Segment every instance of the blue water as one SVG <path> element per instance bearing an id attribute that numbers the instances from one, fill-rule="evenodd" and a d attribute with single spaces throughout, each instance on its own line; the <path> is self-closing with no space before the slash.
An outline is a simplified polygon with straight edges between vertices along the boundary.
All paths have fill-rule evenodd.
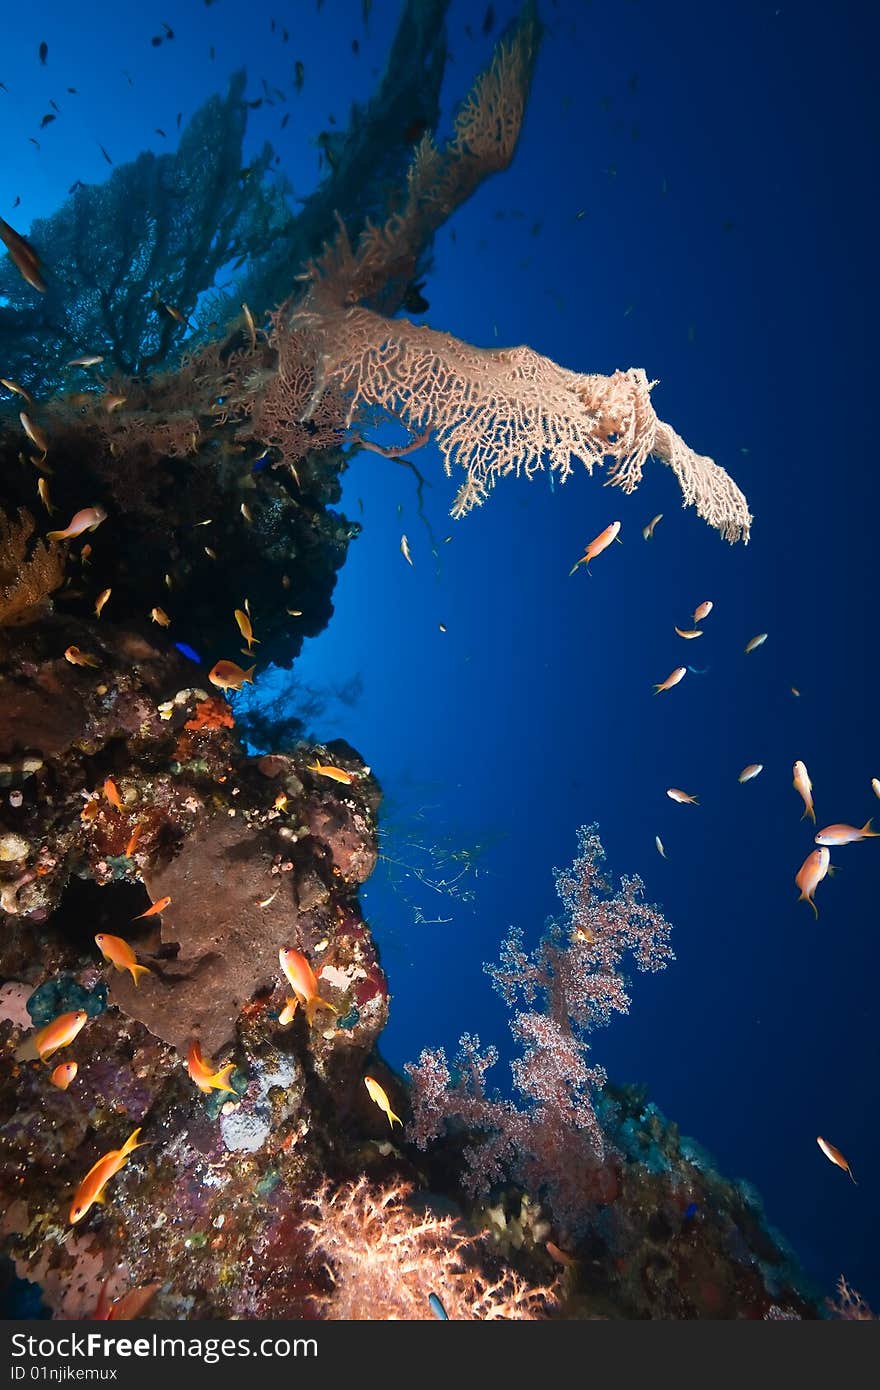
<path id="1" fill-rule="evenodd" d="M 480 969 L 514 922 L 534 941 L 554 903 L 551 869 L 573 858 L 577 825 L 598 820 L 612 870 L 639 874 L 674 925 L 675 964 L 634 984 L 632 1014 L 596 1036 L 593 1055 L 615 1079 L 644 1081 L 660 1107 L 762 1193 L 770 1216 L 829 1294 L 839 1273 L 880 1305 L 876 1013 L 877 842 L 831 852 L 840 872 L 818 889 L 818 924 L 792 881 L 813 840 L 790 780 L 794 758 L 807 762 L 820 821 L 861 823 L 875 810 L 877 649 L 874 581 L 878 508 L 874 410 L 876 84 L 877 8 L 868 4 L 658 3 L 542 3 L 546 31 L 523 137 L 511 170 L 487 183 L 438 235 L 425 321 L 483 346 L 526 344 L 581 372 L 645 367 L 660 417 L 734 473 L 756 516 L 751 544 L 730 548 L 681 502 L 673 476 L 657 463 L 630 499 L 579 472 L 566 484 L 504 480 L 486 506 L 457 524 L 445 516 L 455 491 L 430 445 L 413 458 L 431 482 L 426 507 L 438 546 L 435 560 L 407 470 L 369 453 L 356 458 L 344 483 L 343 509 L 365 526 L 340 577 L 331 627 L 307 646 L 296 676 L 325 689 L 359 675 L 364 689 L 356 703 L 330 702 L 312 731 L 353 742 L 380 779 L 390 803 L 384 853 L 456 884 L 445 892 L 385 861 L 363 895 L 392 984 L 392 1014 L 382 1049 L 396 1066 L 468 1029 L 505 1047 L 508 1016 Z M 315 186 L 318 151 L 309 140 L 371 91 L 392 35 L 398 6 L 376 0 L 365 32 L 360 3 L 300 4 L 288 20 L 269 3 L 168 6 L 175 41 L 149 47 L 160 25 L 103 0 L 80 12 L 52 0 L 4 33 L 4 167 L 0 212 L 21 230 L 59 205 L 73 180 L 105 177 L 100 141 L 118 162 L 173 143 L 177 111 L 187 115 L 241 63 L 272 84 L 302 59 L 307 80 L 285 132 L 279 110 L 254 112 L 248 141 L 273 140 L 298 194 Z M 514 7 L 499 0 L 493 34 L 484 37 L 474 4 L 451 5 L 448 98 L 462 97 Z M 568 578 L 588 540 L 619 518 L 622 544 Z M 673 633 L 705 598 L 715 602 L 702 639 L 686 646 Z M 651 686 L 686 661 L 706 671 L 654 700 Z M 820 1155 L 819 1133 L 848 1155 L 859 1187 Z M 28 145 L 51 94 L 64 116 Z M 668 785 L 699 794 L 698 808 L 669 802 Z M 757 780 L 739 786 L 736 774 L 751 761 L 765 764 Z M 273 12 L 292 30 L 288 46 L 269 30 Z M 649 544 L 640 529 L 658 511 L 664 514 Z M 766 630 L 767 643 L 746 657 L 746 640 Z M 406 846 L 439 845 L 444 862 Z M 50 43 L 46 69 L 35 58 L 40 40 Z M 483 850 L 449 861 L 449 849 Z M 405 531 L 414 565 L 399 553 Z"/>

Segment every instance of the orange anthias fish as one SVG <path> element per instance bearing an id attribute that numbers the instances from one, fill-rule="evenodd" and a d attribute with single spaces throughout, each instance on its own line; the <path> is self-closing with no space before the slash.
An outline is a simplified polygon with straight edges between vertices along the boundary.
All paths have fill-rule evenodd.
<path id="1" fill-rule="evenodd" d="M 697 796 L 689 794 L 677 788 L 669 788 L 666 793 L 669 798 L 681 804 L 685 804 L 698 805 L 699 803 Z"/>
<path id="2" fill-rule="evenodd" d="M 165 611 L 159 607 L 153 607 L 150 611 L 150 615 L 151 621 L 166 628 L 170 626 L 171 620 Z"/>
<path id="3" fill-rule="evenodd" d="M 847 844 L 856 843 L 868 838 L 876 838 L 880 833 L 871 829 L 872 817 L 860 828 L 843 823 L 838 823 L 827 826 L 815 836 L 815 843 L 824 846 L 842 846 Z"/>
<path id="4" fill-rule="evenodd" d="M 0 217 L 0 239 L 5 245 L 11 258 L 25 281 L 40 293 L 45 293 L 47 288 L 42 276 L 40 259 L 29 243 L 4 220 Z"/>
<path id="5" fill-rule="evenodd" d="M 97 597 L 94 610 L 96 617 L 100 618 L 102 610 L 112 594 L 112 588 L 106 588 Z"/>
<path id="6" fill-rule="evenodd" d="M 75 514 L 67 527 L 63 530 L 48 532 L 47 539 L 54 541 L 72 539 L 77 537 L 86 531 L 93 531 L 108 517 L 106 512 L 100 505 L 82 509 Z"/>
<path id="7" fill-rule="evenodd" d="M 763 644 L 767 639 L 768 633 L 760 633 L 750 639 L 744 649 L 745 654 L 749 654 Z"/>
<path id="8" fill-rule="evenodd" d="M 763 764 L 750 764 L 743 768 L 738 777 L 739 783 L 744 783 L 753 779 L 759 775 L 763 769 Z"/>
<path id="9" fill-rule="evenodd" d="M 857 1185 L 849 1163 L 839 1149 L 821 1137 L 817 1137 L 817 1143 L 825 1156 L 834 1164 L 847 1172 L 854 1184 Z"/>
<path id="10" fill-rule="evenodd" d="M 251 666 L 248 670 L 244 670 L 235 663 L 227 660 L 218 660 L 208 675 L 209 681 L 222 690 L 241 690 L 245 683 L 254 683 L 253 674 L 256 666 Z"/>
<path id="11" fill-rule="evenodd" d="M 573 575 L 581 564 L 587 565 L 617 539 L 621 526 L 620 521 L 615 521 L 607 527 L 589 543 L 583 556 L 576 563 L 569 572 L 569 576 Z"/>
<path id="12" fill-rule="evenodd" d="M 75 645 L 71 645 L 65 650 L 64 655 L 65 659 L 71 664 L 79 666 L 99 667 L 100 663 L 98 659 L 94 656 L 83 652 Z"/>
<path id="13" fill-rule="evenodd" d="M 189 1047 L 187 1062 L 188 1074 L 202 1093 L 208 1094 L 214 1089 L 232 1094 L 238 1094 L 230 1083 L 230 1076 L 235 1067 L 234 1061 L 216 1070 L 204 1059 L 198 1041 L 193 1040 Z"/>
<path id="14" fill-rule="evenodd" d="M 125 853 L 126 857 L 132 857 L 139 841 L 143 828 L 143 823 L 138 822 L 135 827 L 129 840 L 126 846 Z"/>
<path id="15" fill-rule="evenodd" d="M 50 1082 L 58 1088 L 62 1090 L 66 1090 L 76 1077 L 78 1070 L 78 1063 L 72 1060 L 71 1062 L 59 1063 L 53 1070 L 50 1076 Z"/>
<path id="16" fill-rule="evenodd" d="M 802 760 L 798 760 L 793 765 L 793 786 L 803 799 L 805 808 L 801 820 L 807 816 L 815 823 L 816 819 L 812 795 L 812 784 L 805 765 Z"/>
<path id="17" fill-rule="evenodd" d="M 830 866 L 830 853 L 827 847 L 822 847 L 808 855 L 795 877 L 795 882 L 800 890 L 800 896 L 798 901 L 809 901 L 817 919 L 819 914 L 813 896 L 818 886 L 828 873 Z"/>
<path id="18" fill-rule="evenodd" d="M 144 912 L 132 920 L 138 920 L 160 914 L 171 904 L 173 898 L 169 895 L 161 898 L 156 901 Z"/>
<path id="19" fill-rule="evenodd" d="M 307 770 L 341 783 L 351 786 L 357 780 L 354 774 L 342 768 L 332 765 L 327 765 L 316 761 L 314 764 L 306 764 Z"/>
<path id="20" fill-rule="evenodd" d="M 111 962 L 118 971 L 129 970 L 136 987 L 139 983 L 139 979 L 143 974 L 152 973 L 148 968 L 137 963 L 136 955 L 130 945 L 121 938 L 117 936 L 105 933 L 97 933 L 94 939 L 106 961 Z"/>
<path id="21" fill-rule="evenodd" d="M 381 1085 L 371 1076 L 365 1076 L 364 1080 L 366 1088 L 371 1098 L 383 1113 L 388 1117 L 391 1130 L 395 1121 L 402 1126 L 403 1122 L 392 1110 L 387 1094 Z"/>
<path id="22" fill-rule="evenodd" d="M 714 606 L 712 601 L 703 601 L 695 609 L 693 615 L 693 620 L 696 625 L 704 620 L 711 612 Z"/>
<path id="23" fill-rule="evenodd" d="M 686 667 L 679 667 L 672 671 L 668 677 L 662 682 L 654 685 L 654 691 L 655 695 L 670 689 L 679 683 L 685 676 L 687 669 Z"/>
<path id="24" fill-rule="evenodd" d="M 673 631 L 682 638 L 688 640 L 692 640 L 704 634 L 701 629 L 695 629 L 684 630 L 680 629 L 676 626 Z"/>
<path id="25" fill-rule="evenodd" d="M 298 1003 L 304 1008 L 308 1025 L 313 1026 L 315 1014 L 320 1007 L 338 1013 L 335 1007 L 318 994 L 318 981 L 307 958 L 298 950 L 282 948 L 279 952 L 279 960 L 283 971 L 294 992 L 295 998 L 288 1001 L 279 1018 L 283 1025 L 291 1021 Z"/>
<path id="26" fill-rule="evenodd" d="M 49 440 L 43 429 L 24 412 L 20 412 L 19 417 L 23 428 L 29 439 L 46 455 L 49 449 Z"/>
<path id="27" fill-rule="evenodd" d="M 123 801 L 116 785 L 112 778 L 107 777 L 103 784 L 103 792 L 105 797 L 116 810 L 121 811 L 123 808 Z"/>
<path id="28" fill-rule="evenodd" d="M 15 1052 L 16 1060 L 30 1060 L 37 1057 L 42 1061 L 46 1061 L 58 1050 L 70 1044 L 83 1028 L 88 1019 L 88 1015 L 85 1010 L 80 1009 L 62 1014 L 28 1037 Z"/>
<path id="29" fill-rule="evenodd" d="M 110 1151 L 97 1161 L 83 1179 L 76 1193 L 69 1214 L 69 1223 L 75 1224 L 82 1220 L 95 1202 L 103 1203 L 104 1199 L 103 1192 L 106 1185 L 125 1165 L 131 1154 L 141 1145 L 136 1140 L 142 1129 L 138 1128 L 128 1137 L 121 1149 Z"/>
<path id="30" fill-rule="evenodd" d="M 252 652 L 252 646 L 260 640 L 254 637 L 251 622 L 248 613 L 240 609 L 234 610 L 234 616 L 242 637 L 246 641 L 249 653 Z"/>

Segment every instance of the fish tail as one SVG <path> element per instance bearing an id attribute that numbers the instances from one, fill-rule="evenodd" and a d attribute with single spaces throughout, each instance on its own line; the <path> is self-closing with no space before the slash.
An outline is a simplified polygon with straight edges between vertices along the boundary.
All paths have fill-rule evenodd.
<path id="1" fill-rule="evenodd" d="M 243 683 L 254 683 L 254 672 L 256 668 L 253 664 L 244 674 L 244 678 Z"/>
<path id="2" fill-rule="evenodd" d="M 802 815 L 801 820 L 805 818 L 809 817 L 814 824 L 816 823 L 816 818 L 815 811 L 812 805 L 807 805 Z"/>
<path id="3" fill-rule="evenodd" d="M 573 575 L 583 562 L 582 558 L 576 562 L 569 572 L 569 578 Z"/>
<path id="4" fill-rule="evenodd" d="M 854 1185 L 858 1185 L 853 1175 L 851 1167 L 847 1163 L 847 1171 Z"/>
<path id="5" fill-rule="evenodd" d="M 67 531 L 58 530 L 56 531 L 50 531 L 47 535 L 47 540 L 52 541 L 57 541 L 67 539 L 68 535 Z"/>
<path id="6" fill-rule="evenodd" d="M 393 1123 L 395 1121 L 403 1127 L 403 1121 L 393 1112 L 389 1108 L 388 1113 L 389 1120 L 392 1131 L 393 1129 Z"/>
<path id="7" fill-rule="evenodd" d="M 338 1015 L 336 1007 L 327 1001 L 320 997 L 316 997 L 306 1002 L 306 1015 L 308 1026 L 311 1028 L 314 1024 L 315 1013 L 321 1008 L 325 1008 Z"/>
<path id="8" fill-rule="evenodd" d="M 153 973 L 148 967 L 138 964 L 134 964 L 126 968 L 130 970 L 135 985 L 137 988 L 141 975 Z"/>
<path id="9" fill-rule="evenodd" d="M 817 922 L 819 916 L 818 909 L 812 897 L 811 897 L 802 891 L 798 901 L 805 901 L 809 903 L 814 912 Z"/>
<path id="10" fill-rule="evenodd" d="M 233 1094 L 238 1094 L 235 1089 L 230 1083 L 231 1074 L 235 1068 L 236 1063 L 232 1062 L 222 1067 L 210 1077 L 209 1081 L 210 1087 L 215 1089 Z"/>
<path id="11" fill-rule="evenodd" d="M 138 1136 L 142 1131 L 142 1127 L 138 1127 L 132 1133 L 119 1151 L 120 1158 L 127 1158 L 136 1149 L 144 1145 L 138 1142 Z"/>
<path id="12" fill-rule="evenodd" d="M 22 1061 L 43 1060 L 40 1056 L 38 1049 L 32 1037 L 25 1039 L 16 1049 L 14 1054 L 15 1060 Z"/>

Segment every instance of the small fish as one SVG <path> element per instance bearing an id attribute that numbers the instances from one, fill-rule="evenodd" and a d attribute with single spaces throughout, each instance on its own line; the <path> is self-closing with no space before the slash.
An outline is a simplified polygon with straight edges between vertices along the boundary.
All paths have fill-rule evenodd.
<path id="1" fill-rule="evenodd" d="M 684 630 L 680 629 L 676 626 L 673 631 L 682 638 L 688 640 L 692 640 L 704 634 L 701 629 L 694 629 Z"/>
<path id="2" fill-rule="evenodd" d="M 50 1082 L 61 1090 L 66 1090 L 76 1077 L 78 1070 L 78 1063 L 74 1061 L 69 1062 L 59 1063 L 52 1071 L 50 1077 Z"/>
<path id="3" fill-rule="evenodd" d="M 159 607 L 153 607 L 150 611 L 150 615 L 151 621 L 166 628 L 170 626 L 171 620 L 165 611 Z"/>
<path id="4" fill-rule="evenodd" d="M 654 693 L 657 694 L 669 690 L 680 682 L 684 677 L 688 668 L 684 667 L 680 667 L 674 669 L 664 681 L 654 686 Z"/>
<path id="5" fill-rule="evenodd" d="M 668 788 L 666 794 L 669 798 L 681 804 L 699 805 L 698 797 L 687 793 L 677 788 Z"/>
<path id="6" fill-rule="evenodd" d="M 258 906 L 262 909 L 264 909 L 272 903 L 280 890 L 276 889 L 270 896 L 263 900 L 259 901 Z"/>
<path id="7" fill-rule="evenodd" d="M 308 1025 L 312 1027 L 315 1014 L 319 1008 L 327 1009 L 336 1014 L 337 1008 L 319 996 L 317 979 L 307 958 L 298 950 L 282 948 L 279 952 L 279 960 L 283 971 L 294 992 L 295 999 L 289 1000 L 279 1019 L 284 1024 L 292 1020 L 298 1003 L 304 1008 Z"/>
<path id="8" fill-rule="evenodd" d="M 49 440 L 43 429 L 24 412 L 20 412 L 19 418 L 27 436 L 45 456 L 49 452 Z"/>
<path id="9" fill-rule="evenodd" d="M 273 803 L 273 808 L 283 813 L 287 809 L 288 801 L 288 797 L 286 793 L 281 790 L 276 796 Z"/>
<path id="10" fill-rule="evenodd" d="M 234 616 L 242 638 L 246 641 L 248 654 L 252 653 L 252 646 L 260 641 L 253 636 L 252 624 L 247 612 L 237 608 L 234 612 Z"/>
<path id="11" fill-rule="evenodd" d="M 57 510 L 51 503 L 49 491 L 49 484 L 45 477 L 39 477 L 37 485 L 38 494 L 42 503 L 46 510 L 50 515 Z"/>
<path id="12" fill-rule="evenodd" d="M 874 793 L 880 799 L 880 778 L 874 777 L 871 781 L 871 786 Z"/>
<path id="13" fill-rule="evenodd" d="M 133 920 L 138 920 L 160 914 L 165 911 L 172 901 L 172 897 L 169 894 L 153 902 L 149 908 L 142 913 L 137 915 Z"/>
<path id="14" fill-rule="evenodd" d="M 72 539 L 87 531 L 94 531 L 108 517 L 106 512 L 100 505 L 82 509 L 75 514 L 65 530 L 49 532 L 47 538 L 52 541 Z"/>
<path id="15" fill-rule="evenodd" d="M 551 1239 L 545 1242 L 545 1248 L 552 1259 L 561 1265 L 568 1267 L 575 1265 L 577 1262 L 576 1258 L 556 1245 Z"/>
<path id="16" fill-rule="evenodd" d="M 110 1151 L 97 1161 L 85 1176 L 76 1192 L 69 1214 L 69 1224 L 75 1224 L 82 1220 L 94 1203 L 104 1201 L 103 1192 L 106 1185 L 125 1165 L 132 1152 L 141 1145 L 136 1141 L 141 1131 L 140 1127 L 134 1130 L 121 1149 Z"/>
<path id="17" fill-rule="evenodd" d="M 247 523 L 252 524 L 254 519 L 252 511 L 248 503 L 242 502 L 240 508 L 241 515 Z"/>
<path id="18" fill-rule="evenodd" d="M 41 65 L 45 65 L 47 60 L 48 52 L 48 46 L 45 41 L 40 43 L 38 52 Z"/>
<path id="19" fill-rule="evenodd" d="M 124 804 L 118 789 L 112 778 L 107 777 L 103 784 L 103 792 L 105 797 L 116 810 L 121 811 Z"/>
<path id="20" fill-rule="evenodd" d="M 448 1315 L 441 1300 L 436 1293 L 430 1292 L 428 1299 L 428 1304 L 435 1318 L 442 1320 L 448 1320 Z"/>
<path id="21" fill-rule="evenodd" d="M 170 592 L 174 586 L 172 576 L 167 571 L 164 576 L 164 583 Z"/>
<path id="22" fill-rule="evenodd" d="M 290 616 L 299 617 L 303 615 L 303 610 L 300 610 L 288 608 L 284 611 Z"/>
<path id="23" fill-rule="evenodd" d="M 101 398 L 101 401 L 104 411 L 109 414 L 120 409 L 126 403 L 127 397 L 122 395 L 114 394 L 109 394 Z"/>
<path id="24" fill-rule="evenodd" d="M 815 844 L 834 847 L 859 842 L 865 839 L 878 837 L 880 833 L 871 829 L 872 819 L 870 819 L 860 828 L 843 823 L 838 823 L 827 826 L 815 836 Z"/>
<path id="25" fill-rule="evenodd" d="M 371 1076 L 365 1076 L 364 1080 L 366 1088 L 372 1100 L 388 1118 L 391 1130 L 395 1121 L 403 1127 L 403 1122 L 392 1110 L 388 1096 L 382 1086 Z"/>
<path id="26" fill-rule="evenodd" d="M 251 342 L 251 349 L 255 351 L 257 339 L 257 332 L 255 323 L 252 312 L 246 303 L 242 303 L 241 308 L 245 319 Z"/>
<path id="27" fill-rule="evenodd" d="M 653 537 L 655 527 L 663 517 L 663 513 L 656 515 L 643 529 L 643 538 L 647 541 Z"/>
<path id="28" fill-rule="evenodd" d="M 105 356 L 97 354 L 86 354 L 69 361 L 66 365 L 69 368 L 78 366 L 86 368 L 102 364 Z"/>
<path id="29" fill-rule="evenodd" d="M 297 92 L 302 90 L 304 82 L 305 71 L 304 64 L 300 61 L 295 62 L 295 79 L 294 84 Z"/>
<path id="30" fill-rule="evenodd" d="M 204 552 L 209 559 L 215 560 L 217 559 L 217 555 L 216 551 L 212 548 L 208 546 L 203 547 Z"/>
<path id="31" fill-rule="evenodd" d="M 11 379 L 0 377 L 0 384 L 11 392 L 19 395 L 29 403 L 33 405 L 33 399 L 26 389 Z"/>
<path id="32" fill-rule="evenodd" d="M 655 844 L 659 854 L 665 859 L 667 857 L 663 843 L 659 836 L 660 835 L 655 835 Z"/>
<path id="33" fill-rule="evenodd" d="M 821 1137 L 817 1137 L 817 1143 L 823 1153 L 829 1160 L 829 1161 L 847 1172 L 854 1184 L 857 1185 L 849 1163 L 839 1149 Z"/>
<path id="34" fill-rule="evenodd" d="M 800 690 L 792 685 L 790 688 L 792 695 L 799 698 L 801 694 Z"/>
<path id="35" fill-rule="evenodd" d="M 816 819 L 812 795 L 812 784 L 805 765 L 800 759 L 793 764 L 793 786 L 803 799 L 805 808 L 801 818 L 810 817 L 814 824 Z"/>
<path id="36" fill-rule="evenodd" d="M 213 1090 L 234 1094 L 238 1094 L 230 1083 L 231 1074 L 235 1067 L 234 1061 L 225 1065 L 218 1070 L 214 1070 L 212 1064 L 205 1062 L 198 1040 L 193 1040 L 188 1048 L 187 1069 L 191 1079 L 204 1094 L 209 1094 Z"/>
<path id="37" fill-rule="evenodd" d="M 46 1061 L 57 1051 L 73 1042 L 88 1020 L 88 1013 L 81 1009 L 61 1014 L 24 1040 L 15 1054 L 17 1060 L 29 1060 L 38 1056 L 41 1061 Z"/>
<path id="38" fill-rule="evenodd" d="M 313 765 L 306 765 L 307 769 L 317 774 L 347 785 L 353 785 L 356 781 L 356 775 L 338 766 L 322 764 L 316 761 Z"/>
<path id="39" fill-rule="evenodd" d="M 749 640 L 744 649 L 745 654 L 749 654 L 763 644 L 767 639 L 768 633 L 760 633 Z"/>
<path id="40" fill-rule="evenodd" d="M 99 147 L 104 158 L 107 163 L 112 166 L 113 165 L 113 161 L 106 149 L 102 144 L 99 144 Z"/>
<path id="41" fill-rule="evenodd" d="M 40 129 L 43 129 L 57 119 L 56 115 L 52 113 L 47 113 L 42 118 L 40 124 Z"/>
<path id="42" fill-rule="evenodd" d="M 40 293 L 45 293 L 47 288 L 41 273 L 42 268 L 39 256 L 25 239 L 10 226 L 4 219 L 0 218 L 0 239 L 5 245 L 13 262 L 26 282 Z M 33 143 L 39 148 L 39 144 L 30 137 Z"/>
<path id="43" fill-rule="evenodd" d="M 71 664 L 79 666 L 99 667 L 100 663 L 98 659 L 94 656 L 83 652 L 75 645 L 71 645 L 65 650 L 64 655 L 65 659 Z"/>
<path id="44" fill-rule="evenodd" d="M 112 594 L 112 588 L 106 588 L 97 597 L 94 610 L 96 618 L 100 618 L 103 609 Z"/>
<path id="45" fill-rule="evenodd" d="M 188 659 L 197 664 L 201 664 L 202 660 L 200 656 L 192 647 L 185 643 L 181 642 L 173 644 L 177 650 Z"/>
<path id="46" fill-rule="evenodd" d="M 704 620 L 711 612 L 714 606 L 713 601 L 702 601 L 693 612 L 693 621 L 695 625 Z"/>
<path id="47" fill-rule="evenodd" d="M 825 846 L 812 852 L 808 855 L 795 877 L 795 882 L 800 890 L 800 896 L 797 902 L 804 901 L 809 902 L 817 919 L 819 915 L 813 897 L 818 886 L 828 873 L 830 866 L 830 852 Z"/>
<path id="48" fill-rule="evenodd" d="M 131 858 L 134 854 L 136 848 L 138 844 L 143 828 L 143 824 L 138 822 L 135 827 L 125 849 L 125 856 Z"/>
<path id="49" fill-rule="evenodd" d="M 620 521 L 614 521 L 589 543 L 583 556 L 576 563 L 569 572 L 569 576 L 573 575 L 581 564 L 587 565 L 617 539 L 621 526 Z"/>
<path id="50" fill-rule="evenodd" d="M 438 630 L 442 633 L 446 633 L 447 629 L 446 625 L 442 623 L 438 623 Z"/>
<path id="51" fill-rule="evenodd" d="M 411 555 L 408 539 L 406 535 L 402 533 L 400 543 L 400 549 L 404 558 L 410 566 L 413 566 L 413 561 Z"/>
<path id="52" fill-rule="evenodd" d="M 119 971 L 129 970 L 136 987 L 139 983 L 140 977 L 145 974 L 152 973 L 148 968 L 137 963 L 135 952 L 125 940 L 117 936 L 105 933 L 98 933 L 94 939 L 105 960 L 112 964 Z"/>
<path id="53" fill-rule="evenodd" d="M 225 691 L 230 689 L 238 691 L 247 683 L 254 683 L 253 674 L 255 665 L 243 671 L 236 663 L 226 660 L 218 660 L 208 674 L 208 680 L 218 688 Z"/>
<path id="54" fill-rule="evenodd" d="M 763 764 L 749 764 L 742 769 L 738 776 L 738 782 L 743 783 L 752 780 L 762 772 L 763 768 Z"/>

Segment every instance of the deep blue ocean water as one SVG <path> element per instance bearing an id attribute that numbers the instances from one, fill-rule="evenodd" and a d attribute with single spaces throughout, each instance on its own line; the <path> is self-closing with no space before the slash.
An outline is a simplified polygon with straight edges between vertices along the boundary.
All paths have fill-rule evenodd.
<path id="1" fill-rule="evenodd" d="M 542 0 L 546 31 L 523 135 L 512 168 L 484 186 L 438 235 L 425 321 L 482 346 L 526 344 L 581 372 L 645 367 L 659 416 L 730 470 L 747 493 L 756 521 L 749 546 L 729 547 L 681 502 L 673 476 L 655 463 L 631 498 L 580 471 L 567 482 L 503 480 L 487 505 L 457 524 L 446 517 L 455 489 L 430 446 L 415 457 L 431 482 L 426 505 L 440 560 L 417 513 L 413 477 L 394 463 L 363 453 L 346 476 L 342 508 L 364 526 L 338 582 L 334 620 L 297 663 L 296 680 L 329 693 L 348 683 L 356 699 L 332 699 L 308 723 L 319 738 L 347 737 L 374 770 L 388 797 L 382 864 L 363 895 L 394 993 L 383 1051 L 396 1066 L 468 1029 L 506 1048 L 507 1013 L 482 970 L 513 922 L 534 942 L 555 905 L 551 869 L 573 858 L 577 826 L 597 820 L 614 873 L 638 873 L 675 926 L 673 966 L 634 982 L 632 1013 L 595 1037 L 594 1055 L 616 1080 L 636 1080 L 733 1175 L 748 1178 L 818 1284 L 830 1293 L 839 1273 L 880 1306 L 876 979 L 880 844 L 868 841 L 832 853 L 840 872 L 820 886 L 818 923 L 792 883 L 813 839 L 790 779 L 794 758 L 808 763 L 820 822 L 861 823 L 879 807 L 869 782 L 880 775 L 875 577 L 878 522 L 875 399 L 877 97 L 873 66 L 880 29 L 875 5 L 631 0 L 608 5 Z M 22 231 L 61 204 L 73 179 L 103 180 L 102 142 L 118 163 L 174 142 L 176 127 L 243 62 L 253 82 L 288 80 L 294 58 L 304 62 L 305 86 L 284 132 L 279 109 L 253 112 L 249 143 L 271 139 L 298 194 L 319 180 L 316 134 L 371 92 L 390 45 L 398 4 L 375 0 L 365 29 L 360 0 L 299 3 L 172 0 L 161 16 L 98 0 L 84 10 L 46 0 L 6 25 L 0 71 L 4 142 L 0 213 Z M 483 5 L 450 5 L 447 119 L 516 7 L 497 0 L 491 34 L 482 34 Z M 591 537 L 619 518 L 622 542 L 571 578 L 567 573 Z M 715 603 L 701 640 L 685 645 L 674 634 L 704 598 Z M 684 661 L 704 670 L 656 700 L 651 686 Z M 821 1133 L 850 1158 L 859 1187 L 818 1152 Z M 27 143 L 52 95 L 64 112 L 35 148 Z M 700 794 L 700 807 L 676 806 L 663 793 L 672 785 Z M 756 781 L 738 784 L 741 767 L 764 763 Z M 664 516 L 648 544 L 640 528 L 659 511 Z M 163 18 L 176 38 L 151 48 Z M 766 630 L 767 643 L 746 657 L 746 640 Z M 270 29 L 272 16 L 291 30 L 287 46 Z M 406 532 L 414 565 L 399 553 Z"/>

